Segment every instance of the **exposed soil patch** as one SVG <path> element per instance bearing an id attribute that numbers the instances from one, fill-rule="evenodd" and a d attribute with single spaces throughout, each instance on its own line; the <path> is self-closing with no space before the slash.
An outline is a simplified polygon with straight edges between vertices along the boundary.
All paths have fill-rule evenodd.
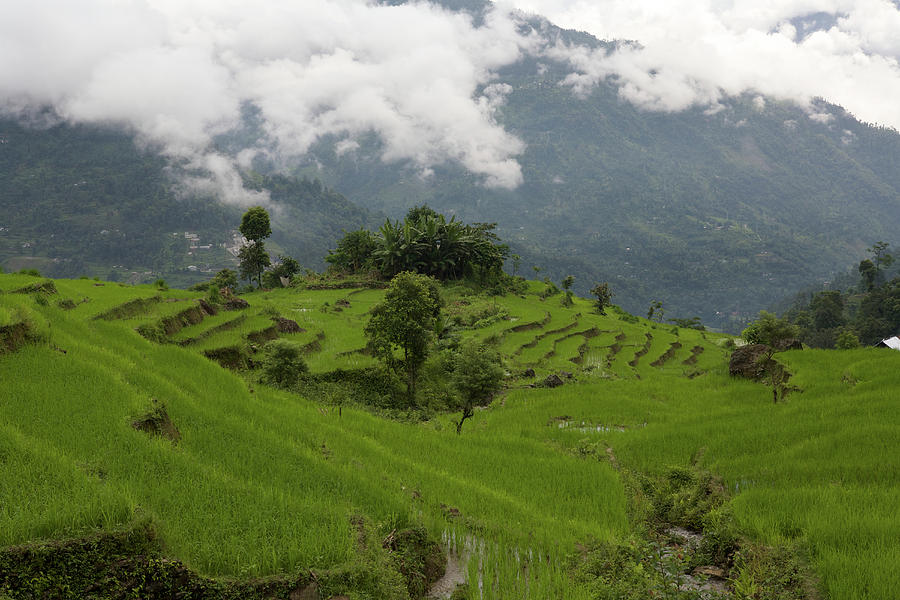
<path id="1" fill-rule="evenodd" d="M 153 402 L 154 406 L 151 411 L 136 420 L 132 422 L 132 427 L 137 430 L 147 433 L 154 436 L 164 437 L 173 443 L 177 443 L 180 439 L 181 435 L 168 413 L 164 404 L 157 402 L 154 398 Z"/>
<path id="2" fill-rule="evenodd" d="M 729 363 L 729 371 L 730 375 L 744 377 L 749 379 L 758 380 L 764 376 L 765 372 L 765 366 L 760 360 L 769 350 L 768 346 L 764 344 L 749 344 L 735 349 L 732 354 Z"/>
<path id="3" fill-rule="evenodd" d="M 73 300 L 69 299 L 60 299 L 56 304 L 60 309 L 65 310 L 70 310 L 75 309 L 77 305 Z"/>

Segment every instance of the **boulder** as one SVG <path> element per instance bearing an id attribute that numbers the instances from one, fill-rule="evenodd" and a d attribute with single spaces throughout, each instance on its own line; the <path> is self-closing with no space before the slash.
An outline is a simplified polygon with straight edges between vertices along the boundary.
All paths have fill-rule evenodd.
<path id="1" fill-rule="evenodd" d="M 537 375 L 536 374 L 533 368 L 529 368 L 524 371 L 523 376 L 524 377 L 529 378 L 533 378 Z"/>

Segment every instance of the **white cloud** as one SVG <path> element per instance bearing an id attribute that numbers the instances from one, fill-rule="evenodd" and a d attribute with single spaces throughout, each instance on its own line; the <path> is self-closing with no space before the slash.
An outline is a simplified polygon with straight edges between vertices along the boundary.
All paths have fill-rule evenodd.
<path id="1" fill-rule="evenodd" d="M 543 14 L 560 26 L 588 31 L 601 38 L 635 40 L 639 44 L 628 44 L 611 53 L 559 46 L 550 52 L 553 57 L 570 62 L 575 72 L 566 81 L 579 93 L 585 93 L 599 81 L 610 79 L 619 83 L 621 97 L 646 109 L 677 111 L 692 106 L 716 105 L 723 96 L 752 92 L 807 105 L 817 96 L 841 105 L 863 120 L 900 128 L 900 105 L 894 100 L 900 96 L 900 8 L 889 0 L 514 0 L 515 7 Z M 792 22 L 821 13 L 832 15 L 831 26 L 802 36 Z"/>
<path id="2" fill-rule="evenodd" d="M 411 161 L 422 173 L 447 160 L 458 162 L 492 186 L 514 187 L 522 181 L 521 169 L 515 159 L 525 146 L 496 123 L 494 114 L 508 90 L 492 84 L 496 68 L 515 62 L 537 42 L 519 33 L 516 20 L 506 11 L 490 11 L 482 25 L 475 26 L 468 15 L 448 12 L 424 2 L 388 7 L 360 0 L 262 0 L 252 6 L 233 0 L 39 0 L 0 5 L 0 106 L 8 112 L 34 106 L 52 106 L 60 116 L 75 122 L 114 122 L 126 124 L 147 141 L 163 145 L 166 153 L 195 167 L 205 166 L 214 172 L 213 180 L 230 200 L 247 202 L 246 194 L 235 194 L 236 158 L 229 161 L 209 150 L 213 137 L 239 123 L 241 105 L 252 102 L 258 109 L 266 135 L 256 150 L 283 158 L 301 156 L 322 136 L 338 136 L 348 151 L 357 137 L 374 132 L 382 139 L 384 161 Z M 239 160 L 244 165 L 252 154 L 244 152 Z"/>

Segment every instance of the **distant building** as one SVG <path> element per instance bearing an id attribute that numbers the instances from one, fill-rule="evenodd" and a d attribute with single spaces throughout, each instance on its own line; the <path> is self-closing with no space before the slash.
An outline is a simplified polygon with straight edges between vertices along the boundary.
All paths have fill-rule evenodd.
<path id="1" fill-rule="evenodd" d="M 890 338 L 885 339 L 876 345 L 876 347 L 885 347 L 900 351 L 900 336 L 895 336 Z"/>

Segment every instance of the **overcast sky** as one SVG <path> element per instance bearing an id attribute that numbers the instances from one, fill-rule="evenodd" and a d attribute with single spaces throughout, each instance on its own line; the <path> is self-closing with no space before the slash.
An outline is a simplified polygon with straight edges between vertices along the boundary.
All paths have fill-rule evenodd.
<path id="1" fill-rule="evenodd" d="M 144 139 L 162 145 L 168 155 L 215 173 L 209 181 L 229 199 L 246 204 L 259 200 L 241 189 L 237 168 L 261 151 L 281 158 L 300 157 L 323 135 L 336 136 L 340 152 L 355 152 L 359 135 L 375 131 L 384 142 L 383 161 L 408 161 L 426 178 L 431 168 L 448 160 L 458 162 L 489 186 L 513 188 L 523 180 L 518 161 L 524 143 L 498 125 L 495 113 L 511 89 L 496 79 L 495 71 L 528 55 L 560 59 L 572 67 L 567 83 L 575 94 L 585 94 L 601 80 L 615 80 L 624 99 L 648 110 L 674 111 L 697 105 L 714 107 L 725 95 L 749 92 L 806 103 L 817 95 L 844 106 L 862 120 L 900 128 L 900 9 L 888 0 L 504 0 L 477 28 L 468 16 L 450 13 L 425 2 L 390 8 L 361 0 L 136 0 L 31 0 L 0 3 L 0 111 L 23 115 L 36 106 L 52 106 L 61 117 L 73 121 L 127 124 Z M 586 30 L 604 39 L 635 39 L 641 43 L 610 54 L 554 45 L 519 30 L 520 10 L 540 13 L 563 27 Z M 239 157 L 220 156 L 210 149 L 211 138 L 236 126 L 244 102 L 258 106 L 266 132 Z M 833 15 L 824 31 L 807 32 L 802 18 L 819 11 Z"/>

